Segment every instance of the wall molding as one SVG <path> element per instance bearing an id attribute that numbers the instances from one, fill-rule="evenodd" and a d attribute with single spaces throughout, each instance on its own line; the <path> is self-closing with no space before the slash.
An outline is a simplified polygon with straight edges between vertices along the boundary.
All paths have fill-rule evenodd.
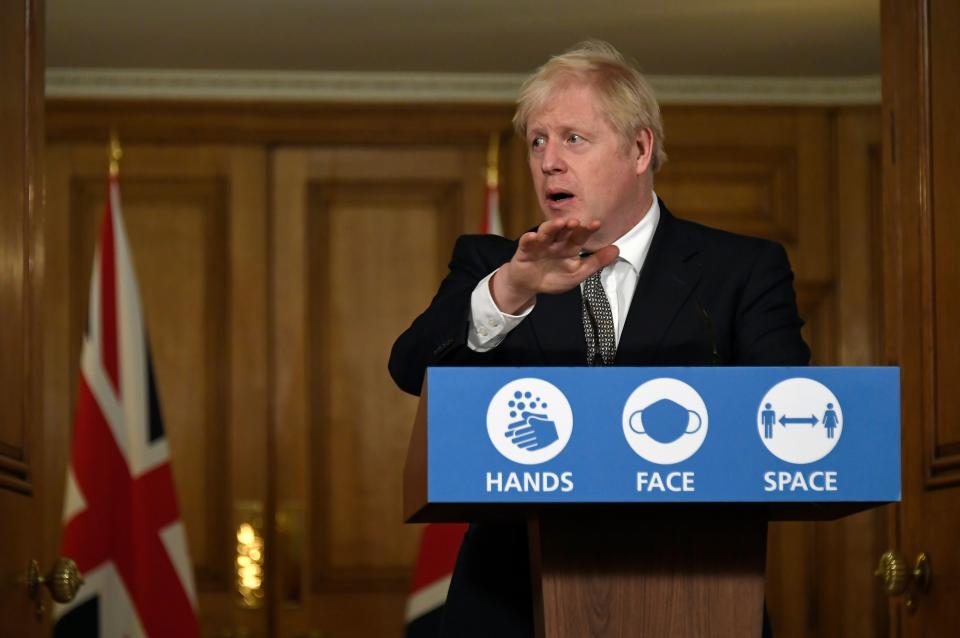
<path id="1" fill-rule="evenodd" d="M 437 103 L 512 103 L 525 76 L 520 74 L 391 73 L 138 69 L 49 68 L 46 73 L 46 94 L 48 98 L 109 99 L 295 101 L 394 103 L 402 102 Z M 846 105 L 878 105 L 880 101 L 880 76 L 800 78 L 692 76 L 663 76 L 649 75 L 650 79 L 662 104 L 745 104 L 841 106 Z"/>

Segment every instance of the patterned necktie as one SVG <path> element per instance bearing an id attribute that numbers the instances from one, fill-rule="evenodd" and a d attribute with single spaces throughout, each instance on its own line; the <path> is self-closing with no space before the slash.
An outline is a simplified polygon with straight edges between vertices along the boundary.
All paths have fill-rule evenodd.
<path id="1" fill-rule="evenodd" d="M 600 280 L 599 270 L 585 280 L 582 287 L 583 307 L 583 320 L 587 349 L 587 365 L 591 366 L 602 365 L 612 365 L 616 352 L 615 332 L 613 323 L 611 307 Z"/>

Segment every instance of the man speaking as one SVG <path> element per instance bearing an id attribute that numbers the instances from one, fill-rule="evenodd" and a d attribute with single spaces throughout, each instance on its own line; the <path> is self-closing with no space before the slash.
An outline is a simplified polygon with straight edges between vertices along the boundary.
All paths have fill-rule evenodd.
<path id="1" fill-rule="evenodd" d="M 532 179 L 545 222 L 515 241 L 493 236 L 462 236 L 455 245 L 449 271 L 430 305 L 395 342 L 388 367 L 400 389 L 419 395 L 426 368 L 431 365 L 574 366 L 807 365 L 810 351 L 802 339 L 790 267 L 784 249 L 776 243 L 717 230 L 674 217 L 654 193 L 654 174 L 666 160 L 659 107 L 646 80 L 609 44 L 591 40 L 549 60 L 522 85 L 513 125 L 526 142 Z M 443 636 L 532 637 L 534 632 L 526 529 L 522 522 L 471 525 L 462 546 L 444 612 Z"/>

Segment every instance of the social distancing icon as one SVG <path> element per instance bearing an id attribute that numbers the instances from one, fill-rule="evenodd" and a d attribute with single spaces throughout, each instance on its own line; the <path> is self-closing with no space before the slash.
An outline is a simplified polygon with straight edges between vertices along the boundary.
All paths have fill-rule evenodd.
<path id="1" fill-rule="evenodd" d="M 779 459 L 796 464 L 806 464 L 820 460 L 832 451 L 841 436 L 844 425 L 842 408 L 834 393 L 826 386 L 811 379 L 798 377 L 785 380 L 771 387 L 761 400 L 757 413 L 758 432 L 766 448 Z"/>

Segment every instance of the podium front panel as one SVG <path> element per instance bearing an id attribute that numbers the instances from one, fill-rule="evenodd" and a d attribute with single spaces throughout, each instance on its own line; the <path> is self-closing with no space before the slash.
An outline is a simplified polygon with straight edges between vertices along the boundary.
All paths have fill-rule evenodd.
<path id="1" fill-rule="evenodd" d="M 462 368 L 440 367 L 427 370 L 427 502 L 439 504 L 582 503 L 883 503 L 900 500 L 899 369 L 887 367 L 718 368 Z"/>

